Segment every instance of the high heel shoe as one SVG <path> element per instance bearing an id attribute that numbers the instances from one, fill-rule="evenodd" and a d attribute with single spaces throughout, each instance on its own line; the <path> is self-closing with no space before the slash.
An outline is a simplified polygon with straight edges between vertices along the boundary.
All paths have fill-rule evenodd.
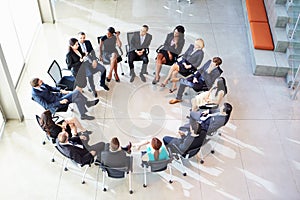
<path id="1" fill-rule="evenodd" d="M 172 93 L 178 89 L 176 88 L 172 88 L 174 89 L 170 89 L 169 92 L 170 93 Z"/>
<path id="2" fill-rule="evenodd" d="M 154 80 L 153 79 L 152 84 L 154 84 L 154 85 L 158 83 L 160 79 L 160 75 L 157 81 L 155 77 Z"/>
<path id="3" fill-rule="evenodd" d="M 108 82 L 112 81 L 110 80 L 112 79 L 107 77 L 106 80 Z"/>
<path id="4" fill-rule="evenodd" d="M 115 73 L 114 75 L 116 82 L 120 82 L 120 80 L 117 74 Z"/>

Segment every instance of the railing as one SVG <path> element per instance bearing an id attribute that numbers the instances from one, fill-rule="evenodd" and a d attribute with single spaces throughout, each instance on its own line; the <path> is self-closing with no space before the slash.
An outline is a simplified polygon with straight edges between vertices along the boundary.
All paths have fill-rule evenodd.
<path id="1" fill-rule="evenodd" d="M 295 24 L 294 28 L 291 35 L 290 40 L 293 40 L 294 36 L 295 33 L 299 22 L 300 14 L 299 12 L 299 14 Z"/>

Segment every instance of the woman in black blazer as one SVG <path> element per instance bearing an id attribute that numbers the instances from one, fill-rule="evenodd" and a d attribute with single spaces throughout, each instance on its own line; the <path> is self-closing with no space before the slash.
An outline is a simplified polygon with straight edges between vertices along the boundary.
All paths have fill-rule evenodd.
<path id="1" fill-rule="evenodd" d="M 69 41 L 69 48 L 68 52 L 66 56 L 66 62 L 69 70 L 70 69 L 71 70 L 73 75 L 76 79 L 76 83 L 75 81 L 76 86 L 80 88 L 81 89 L 87 86 L 86 74 L 85 65 L 88 64 L 87 58 L 83 52 L 77 47 L 79 47 L 78 40 L 75 38 L 71 38 Z"/>
<path id="2" fill-rule="evenodd" d="M 153 81 L 152 80 L 152 84 L 157 84 L 155 83 L 159 82 L 160 77 L 159 75 L 161 70 L 162 64 L 171 65 L 175 62 L 178 56 L 181 52 L 183 48 L 185 42 L 184 35 L 185 30 L 183 26 L 179 25 L 174 29 L 174 31 L 168 34 L 165 41 L 162 49 L 157 50 L 156 64 L 156 68 L 155 77 Z"/>

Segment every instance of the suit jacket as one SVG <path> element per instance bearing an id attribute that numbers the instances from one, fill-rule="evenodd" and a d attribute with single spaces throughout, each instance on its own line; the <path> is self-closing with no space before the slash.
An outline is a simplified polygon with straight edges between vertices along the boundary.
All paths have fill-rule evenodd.
<path id="1" fill-rule="evenodd" d="M 81 139 L 77 136 L 69 139 L 69 143 L 67 143 L 63 144 L 57 141 L 57 145 L 58 147 L 62 152 L 65 156 L 73 160 L 77 163 L 83 166 L 83 165 L 92 163 L 94 158 L 90 152 L 83 146 L 83 148 L 76 146 L 77 144 L 82 145 Z"/>
<path id="2" fill-rule="evenodd" d="M 84 43 L 86 47 L 86 48 L 91 60 L 97 60 L 97 58 L 95 52 L 91 43 L 89 40 L 85 40 Z M 79 50 L 81 52 L 83 52 L 81 47 L 79 43 L 78 51 Z"/>
<path id="3" fill-rule="evenodd" d="M 145 38 L 142 44 L 141 43 L 140 37 L 140 33 L 138 30 L 136 33 L 135 31 L 132 37 L 131 41 L 129 41 L 130 46 L 128 47 L 130 47 L 129 51 L 133 51 L 139 49 L 137 50 L 145 49 L 149 48 L 152 38 L 152 35 L 147 33 L 146 32 Z"/>
<path id="4" fill-rule="evenodd" d="M 207 68 L 208 69 L 212 60 L 209 60 L 199 69 L 197 71 L 194 75 L 194 77 L 198 79 L 199 83 L 201 80 L 199 80 L 203 78 L 207 87 L 210 88 L 213 86 L 215 80 L 220 76 L 223 71 L 220 67 L 218 67 L 211 71 L 209 75 L 207 72 Z"/>
<path id="5" fill-rule="evenodd" d="M 115 151 L 106 150 L 101 152 L 101 163 L 105 165 L 106 166 L 114 168 L 124 167 L 128 167 L 129 170 L 132 171 L 132 162 L 130 158 L 131 157 L 126 156 L 125 150 L 124 152 L 123 150 Z"/>
<path id="6" fill-rule="evenodd" d="M 60 98 L 64 95 L 60 93 L 59 94 L 60 88 L 58 87 L 52 87 L 44 83 L 41 85 L 41 89 L 32 88 L 32 95 L 33 99 L 41 105 L 47 110 L 48 108 L 53 114 L 56 110 L 56 109 L 60 107 L 61 105 L 59 101 L 60 101 Z"/>
<path id="7" fill-rule="evenodd" d="M 189 64 L 191 64 L 194 68 L 198 68 L 200 65 L 202 61 L 204 56 L 204 52 L 200 49 L 199 49 L 195 52 L 192 54 L 192 53 L 194 49 L 194 45 L 192 44 L 191 43 L 189 47 L 186 51 L 182 56 L 185 60 L 187 60 Z"/>
<path id="8" fill-rule="evenodd" d="M 81 48 L 78 48 L 78 50 L 82 56 L 80 57 L 72 50 L 69 51 L 66 56 L 66 61 L 68 69 L 72 69 L 74 72 L 78 72 L 80 67 L 82 63 L 79 59 L 85 55 L 82 51 Z"/>
<path id="9" fill-rule="evenodd" d="M 164 43 L 163 51 L 164 50 L 169 51 L 173 53 L 174 54 L 179 55 L 182 51 L 185 41 L 184 37 L 183 36 L 179 38 L 178 45 L 177 43 L 177 48 L 175 48 L 175 45 L 172 45 L 171 47 L 171 41 L 172 41 L 174 37 L 174 33 L 172 32 L 168 34 Z"/>
<path id="10" fill-rule="evenodd" d="M 210 116 L 205 120 L 201 122 L 200 120 L 201 126 L 201 128 L 207 132 L 207 134 L 210 134 L 216 131 L 220 128 L 225 125 L 228 119 L 228 116 L 226 115 L 216 114 L 218 115 L 214 115 Z"/>

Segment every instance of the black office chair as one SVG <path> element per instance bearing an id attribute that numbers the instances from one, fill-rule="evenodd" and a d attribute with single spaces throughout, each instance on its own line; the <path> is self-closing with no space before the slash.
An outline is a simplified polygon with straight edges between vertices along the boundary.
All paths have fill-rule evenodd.
<path id="1" fill-rule="evenodd" d="M 144 169 L 144 182 L 143 187 L 147 187 L 147 174 L 146 176 L 147 170 L 145 169 L 150 168 L 150 172 L 159 172 L 164 171 L 168 168 L 169 168 L 169 172 L 170 176 L 169 183 L 173 183 L 172 178 L 172 171 L 170 163 L 172 162 L 172 158 L 170 158 L 165 160 L 149 161 L 142 161 L 142 164 L 141 164 Z"/>
<path id="2" fill-rule="evenodd" d="M 106 175 L 111 178 L 115 178 L 117 179 L 129 177 L 129 193 L 131 194 L 133 193 L 132 186 L 131 182 L 132 166 L 133 161 L 132 156 L 124 156 L 124 160 L 120 160 L 120 158 L 117 154 L 121 152 L 116 152 L 105 151 L 101 152 L 101 161 L 98 166 L 102 169 L 103 174 L 102 185 L 102 189 L 103 191 L 107 191 L 107 187 L 105 185 L 105 179 Z"/>
<path id="3" fill-rule="evenodd" d="M 139 34 L 139 31 L 136 31 L 132 32 L 127 32 L 127 44 L 125 46 L 126 54 L 126 58 L 125 63 L 128 63 L 128 55 L 131 48 L 130 46 L 132 38 L 133 38 L 134 34 L 137 34 L 135 33 Z M 150 54 L 149 53 L 149 48 L 146 48 L 146 55 Z M 137 61 L 141 61 L 143 60 L 139 60 Z M 145 73 L 148 74 L 148 72 Z"/>
<path id="4" fill-rule="evenodd" d="M 121 74 L 124 75 L 123 67 L 121 62 L 123 59 L 122 60 L 123 51 L 121 47 L 117 46 L 116 47 L 116 48 L 118 52 L 117 63 L 119 63 L 121 68 Z M 103 63 L 104 65 L 108 65 L 110 64 L 110 60 L 108 60 L 103 57 Z M 99 36 L 98 38 L 97 36 L 97 41 L 99 45 L 100 43 L 100 41 L 103 36 Z M 104 49 L 104 44 L 103 47 Z"/>
<path id="5" fill-rule="evenodd" d="M 71 75 L 69 76 L 62 76 L 62 70 L 57 62 L 55 59 L 50 66 L 47 72 L 53 80 L 55 83 L 56 87 L 61 87 L 61 88 L 66 90 L 71 91 L 74 89 L 75 83 L 75 77 Z M 67 70 L 68 69 L 63 69 L 63 70 Z"/>
<path id="6" fill-rule="evenodd" d="M 85 178 L 88 168 L 91 167 L 91 166 L 94 162 L 94 158 L 91 159 L 88 163 L 82 164 L 78 163 L 70 158 L 69 156 L 64 153 L 59 144 L 58 138 L 57 140 L 56 138 L 56 143 L 55 147 L 60 153 L 60 154 L 64 156 L 63 163 L 63 165 L 64 171 L 68 171 L 67 164 L 68 166 L 68 161 L 72 161 L 77 167 L 81 168 L 85 166 L 84 173 L 83 171 L 81 183 L 84 184 L 85 184 Z"/>

